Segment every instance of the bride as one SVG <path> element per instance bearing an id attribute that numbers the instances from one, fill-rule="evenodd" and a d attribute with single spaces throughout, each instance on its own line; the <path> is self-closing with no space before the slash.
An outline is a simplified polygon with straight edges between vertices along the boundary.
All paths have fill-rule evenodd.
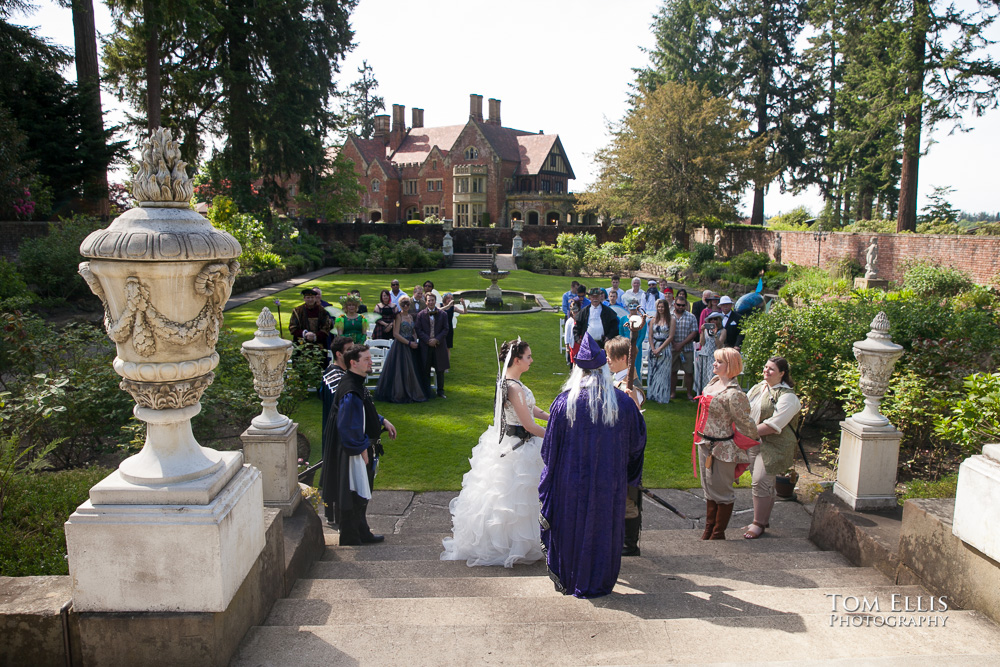
<path id="1" fill-rule="evenodd" d="M 549 420 L 549 414 L 535 406 L 534 395 L 519 379 L 530 367 L 533 361 L 528 343 L 518 340 L 505 342 L 499 352 L 499 361 L 504 362 L 499 375 L 493 422 L 472 450 L 471 470 L 464 475 L 461 493 L 449 503 L 453 521 L 453 536 L 443 540 L 442 560 L 466 560 L 469 566 L 502 565 L 508 568 L 519 562 L 528 563 L 542 558 L 540 539 L 538 486 L 543 465 L 540 450 L 545 431 L 534 419 Z"/>

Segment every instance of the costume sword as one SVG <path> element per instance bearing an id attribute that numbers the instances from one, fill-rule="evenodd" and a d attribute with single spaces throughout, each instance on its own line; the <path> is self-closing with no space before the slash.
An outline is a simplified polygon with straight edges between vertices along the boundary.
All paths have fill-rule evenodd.
<path id="1" fill-rule="evenodd" d="M 681 518 L 690 521 L 691 519 L 668 502 L 641 485 L 639 488 L 642 493 L 660 505 Z"/>

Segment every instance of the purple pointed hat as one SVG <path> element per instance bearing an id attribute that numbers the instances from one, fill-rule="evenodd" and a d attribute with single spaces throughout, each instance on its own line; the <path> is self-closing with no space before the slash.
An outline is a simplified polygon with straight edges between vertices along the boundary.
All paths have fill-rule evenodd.
<path id="1" fill-rule="evenodd" d="M 585 333 L 581 341 L 579 350 L 575 356 L 574 363 L 581 368 L 589 370 L 595 369 L 604 365 L 607 360 L 606 354 L 592 337 L 589 333 Z"/>

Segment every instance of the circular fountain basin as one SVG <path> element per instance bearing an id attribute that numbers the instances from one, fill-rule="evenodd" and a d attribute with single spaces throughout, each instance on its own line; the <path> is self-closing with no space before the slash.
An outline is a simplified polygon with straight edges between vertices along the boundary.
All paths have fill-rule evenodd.
<path id="1" fill-rule="evenodd" d="M 502 304 L 486 303 L 486 290 L 467 290 L 453 293 L 456 299 L 464 299 L 469 302 L 467 309 L 469 313 L 486 313 L 490 314 L 538 312 L 542 309 L 534 294 L 520 292 L 516 291 L 504 290 L 502 294 Z"/>

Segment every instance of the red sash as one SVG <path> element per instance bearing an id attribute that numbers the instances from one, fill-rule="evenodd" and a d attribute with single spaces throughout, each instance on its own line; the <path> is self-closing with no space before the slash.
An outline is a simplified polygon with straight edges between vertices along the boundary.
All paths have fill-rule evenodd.
<path id="1" fill-rule="evenodd" d="M 691 453 L 693 473 L 696 478 L 701 477 L 697 461 L 697 443 L 699 439 L 698 432 L 702 432 L 707 421 L 709 409 L 713 396 L 701 395 L 698 399 L 698 406 L 696 416 L 696 421 Z M 740 433 L 733 424 L 733 440 L 737 447 L 746 450 L 761 443 Z M 735 468 L 735 482 L 750 465 L 746 463 L 738 463 Z"/>

